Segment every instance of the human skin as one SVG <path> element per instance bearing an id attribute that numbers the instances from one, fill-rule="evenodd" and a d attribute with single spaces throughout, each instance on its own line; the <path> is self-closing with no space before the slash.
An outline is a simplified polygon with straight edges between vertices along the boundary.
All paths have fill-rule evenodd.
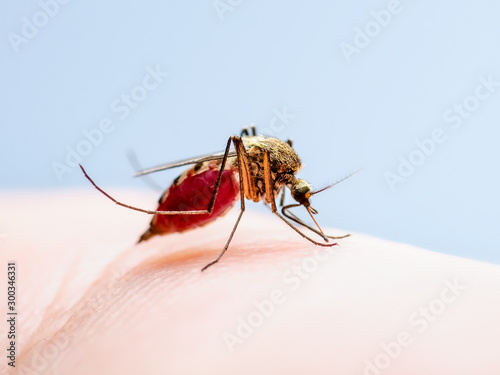
<path id="1" fill-rule="evenodd" d="M 500 374 L 500 266 L 445 255 L 356 233 L 328 251 L 308 243 L 270 213 L 246 212 L 228 251 L 218 264 L 201 273 L 201 268 L 217 256 L 224 244 L 235 219 L 238 209 L 210 225 L 188 232 L 157 237 L 136 245 L 137 238 L 147 227 L 150 217 L 115 205 L 92 189 L 73 191 L 0 193 L 0 232 L 5 234 L 0 243 L 2 257 L 1 298 L 6 301 L 6 262 L 17 262 L 17 356 L 15 369 L 8 368 L 5 354 L 0 361 L 0 373 L 43 374 L 377 374 Z M 147 208 L 155 201 L 150 194 L 118 190 L 114 195 L 129 203 Z M 0 336 L 6 344 L 7 324 L 0 324 Z M 343 230 L 325 230 L 332 235 L 343 235 Z"/>

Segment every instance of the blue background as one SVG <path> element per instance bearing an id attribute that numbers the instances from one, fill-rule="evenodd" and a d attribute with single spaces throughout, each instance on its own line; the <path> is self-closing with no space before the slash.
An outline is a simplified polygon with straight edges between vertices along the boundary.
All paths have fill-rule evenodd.
<path id="1" fill-rule="evenodd" d="M 473 99 L 481 77 L 500 83 L 500 4 L 496 1 L 310 1 L 226 1 L 89 2 L 73 1 L 55 6 L 53 1 L 2 2 L 0 6 L 1 43 L 0 75 L 1 83 L 0 183 L 3 190 L 34 188 L 55 189 L 90 188 L 89 184 L 75 167 L 58 177 L 53 163 L 64 163 L 70 149 L 75 150 L 86 139 L 82 131 L 96 129 L 104 118 L 112 120 L 112 129 L 81 159 L 94 179 L 111 191 L 117 187 L 146 188 L 143 181 L 131 178 L 132 168 L 125 154 L 132 149 L 145 167 L 223 149 L 228 137 L 251 123 L 282 139 L 292 138 L 305 166 L 299 175 L 320 188 L 362 167 L 362 172 L 332 189 L 314 197 L 313 205 L 320 211 L 320 224 L 369 234 L 438 251 L 500 264 L 499 197 L 500 87 L 493 87 L 488 98 Z M 401 158 L 408 160 L 411 154 L 420 164 L 391 190 L 386 178 L 387 172 L 397 173 Z M 420 160 L 415 142 L 427 138 L 440 127 L 447 141 L 435 145 L 434 151 Z M 112 104 L 132 92 L 145 95 L 126 117 L 112 108 Z M 444 119 L 445 113 L 466 100 L 470 110 L 457 128 Z M 169 74 L 153 90 L 138 89 L 150 67 Z M 153 176 L 165 188 L 180 170 Z M 282 122 L 275 114 L 284 110 L 294 117 Z M 348 44 L 357 50 L 350 55 L 344 51 Z M 151 191 L 152 203 L 158 195 Z"/>

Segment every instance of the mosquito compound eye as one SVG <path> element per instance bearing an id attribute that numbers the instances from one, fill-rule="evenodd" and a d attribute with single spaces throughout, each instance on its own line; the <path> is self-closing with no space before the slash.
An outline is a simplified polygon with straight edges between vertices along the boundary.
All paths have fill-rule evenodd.
<path id="1" fill-rule="evenodd" d="M 310 195 L 311 188 L 310 184 L 305 181 L 301 179 L 298 179 L 293 185 L 291 189 L 291 194 L 294 199 L 300 204 L 307 205 L 309 205 L 308 199 L 310 198 L 311 194 Z"/>

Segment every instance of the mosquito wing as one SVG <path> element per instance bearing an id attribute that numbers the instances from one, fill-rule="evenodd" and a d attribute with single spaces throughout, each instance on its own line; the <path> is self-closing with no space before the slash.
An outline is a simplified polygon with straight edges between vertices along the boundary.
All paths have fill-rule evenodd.
<path id="1" fill-rule="evenodd" d="M 134 174 L 134 177 L 142 176 L 148 174 L 160 171 L 178 167 L 207 161 L 223 159 L 225 152 L 217 152 L 214 153 L 196 157 L 178 161 L 160 165 L 154 167 L 139 171 Z M 235 157 L 237 152 L 232 151 L 228 153 L 228 157 Z"/>

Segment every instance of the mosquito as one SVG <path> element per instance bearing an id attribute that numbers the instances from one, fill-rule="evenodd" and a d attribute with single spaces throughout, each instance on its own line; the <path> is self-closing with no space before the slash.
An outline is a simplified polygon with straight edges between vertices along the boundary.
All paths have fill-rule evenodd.
<path id="1" fill-rule="evenodd" d="M 305 239 L 318 246 L 328 247 L 339 245 L 328 240 L 333 239 L 343 239 L 350 234 L 338 237 L 325 235 L 313 216 L 318 213 L 311 205 L 310 198 L 314 195 L 332 187 L 350 177 L 356 172 L 338 181 L 319 190 L 314 191 L 308 182 L 295 176 L 302 166 L 300 159 L 292 147 L 291 139 L 286 142 L 276 138 L 258 135 L 253 124 L 250 129 L 243 128 L 240 134 L 229 137 L 224 151 L 161 165 L 137 172 L 134 176 L 144 176 L 151 173 L 188 165 L 194 165 L 174 179 L 173 183 L 160 197 L 157 210 L 148 210 L 128 205 L 117 200 L 96 185 L 80 164 L 82 172 L 95 188 L 115 203 L 126 208 L 154 215 L 148 229 L 143 233 L 138 242 L 145 241 L 154 236 L 190 230 L 207 224 L 222 216 L 240 199 L 240 212 L 223 249 L 215 260 L 203 267 L 202 271 L 217 263 L 228 249 L 245 209 L 245 199 L 257 202 L 264 200 L 274 214 Z M 304 206 L 318 229 L 311 227 L 289 210 L 300 206 Z M 306 228 L 320 237 L 324 242 L 315 241 L 300 230 L 293 223 Z M 285 188 L 289 189 L 292 197 L 296 203 L 284 205 Z M 276 200 L 281 192 L 280 203 L 281 215 L 278 211 Z M 233 144 L 235 151 L 230 151 Z"/>

